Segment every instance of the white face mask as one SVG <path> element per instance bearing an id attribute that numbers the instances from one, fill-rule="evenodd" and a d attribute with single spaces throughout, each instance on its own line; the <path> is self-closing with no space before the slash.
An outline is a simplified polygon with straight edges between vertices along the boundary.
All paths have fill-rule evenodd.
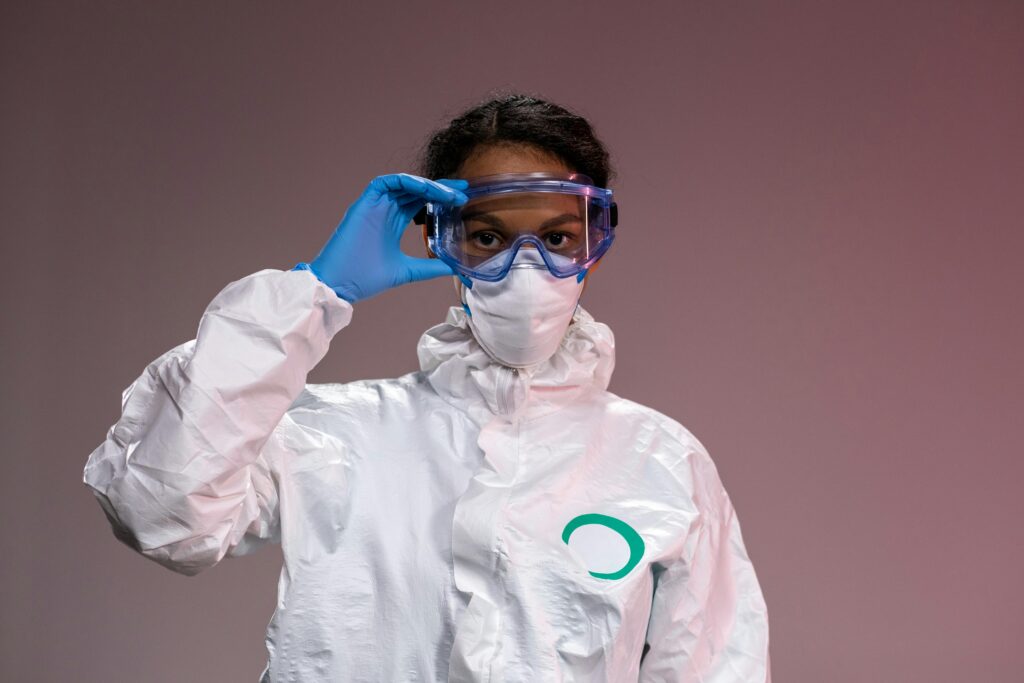
<path id="1" fill-rule="evenodd" d="M 521 248 L 506 277 L 497 282 L 474 280 L 472 288 L 467 288 L 459 281 L 460 295 L 469 312 L 468 324 L 477 340 L 486 352 L 497 361 L 507 366 L 521 368 L 539 363 L 551 357 L 557 350 L 575 312 L 584 284 L 575 277 L 559 278 L 551 274 L 534 248 Z"/>

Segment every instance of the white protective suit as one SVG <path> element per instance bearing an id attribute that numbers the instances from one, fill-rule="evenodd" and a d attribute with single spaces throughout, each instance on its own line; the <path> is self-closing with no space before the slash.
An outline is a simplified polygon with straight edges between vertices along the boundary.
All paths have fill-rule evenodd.
<path id="1" fill-rule="evenodd" d="M 606 391 L 615 360 L 612 331 L 579 308 L 555 356 L 534 368 L 515 371 L 491 361 L 472 336 L 463 311 L 455 307 L 419 341 L 420 370 L 395 379 L 306 385 L 307 374 L 324 356 L 333 337 L 350 322 L 353 308 L 308 272 L 266 269 L 232 283 L 216 296 L 201 319 L 196 338 L 158 357 L 123 394 L 123 414 L 88 460 L 84 474 L 121 540 L 178 573 L 194 574 L 229 555 L 244 555 L 267 541 L 281 542 L 284 558 L 278 601 L 267 635 L 269 660 L 261 681 L 695 682 L 768 682 L 768 632 L 766 607 L 732 507 L 705 448 L 679 422 Z"/>

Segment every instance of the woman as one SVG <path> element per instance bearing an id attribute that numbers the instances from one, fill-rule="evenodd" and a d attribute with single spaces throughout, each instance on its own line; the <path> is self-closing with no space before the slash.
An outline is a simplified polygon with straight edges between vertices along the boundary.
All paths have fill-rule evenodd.
<path id="1" fill-rule="evenodd" d="M 269 659 L 262 681 L 765 681 L 769 679 L 766 608 L 732 508 L 706 449 L 679 422 L 606 391 L 615 359 L 612 332 L 577 304 L 587 280 L 614 237 L 616 207 L 607 188 L 609 156 L 584 119 L 543 100 L 514 95 L 489 101 L 456 118 L 427 144 L 421 175 L 379 176 L 353 205 L 316 259 L 287 271 L 265 269 L 228 285 L 205 310 L 196 338 L 158 357 L 124 394 L 123 415 L 88 461 L 84 474 L 121 540 L 174 571 L 192 574 L 272 540 L 282 543 L 284 557 L 278 605 L 267 632 Z M 421 370 L 395 379 L 307 385 L 304 379 L 350 320 L 355 303 L 394 286 L 453 275 L 461 304 L 418 342 Z M 400 236 L 414 218 L 423 223 L 430 259 L 411 258 L 399 250 Z"/>

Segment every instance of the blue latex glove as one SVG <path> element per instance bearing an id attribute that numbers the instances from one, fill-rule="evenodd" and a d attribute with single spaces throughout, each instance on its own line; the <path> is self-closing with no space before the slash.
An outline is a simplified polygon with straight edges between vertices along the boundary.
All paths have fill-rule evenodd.
<path id="1" fill-rule="evenodd" d="M 468 199 L 460 190 L 467 188 L 467 181 L 442 179 L 435 181 L 403 173 L 375 177 L 360 197 L 349 207 L 340 223 L 317 257 L 310 263 L 300 263 L 292 270 L 307 269 L 344 299 L 351 303 L 371 297 L 387 289 L 411 282 L 455 274 L 450 267 L 438 259 L 410 257 L 400 250 L 400 239 L 415 214 L 428 202 L 455 205 L 464 204 Z"/>

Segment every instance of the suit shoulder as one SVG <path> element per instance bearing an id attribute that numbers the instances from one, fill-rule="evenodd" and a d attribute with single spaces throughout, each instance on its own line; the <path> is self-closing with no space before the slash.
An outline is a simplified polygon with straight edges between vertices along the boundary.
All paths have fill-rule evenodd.
<path id="1" fill-rule="evenodd" d="M 636 450 L 643 453 L 649 465 L 660 469 L 666 476 L 679 483 L 682 490 L 703 509 L 721 511 L 727 504 L 727 496 L 716 466 L 707 449 L 699 439 L 679 421 L 651 407 L 608 393 L 608 412 L 627 422 L 619 424 L 619 428 L 624 428 L 630 436 Z"/>
<path id="2" fill-rule="evenodd" d="M 627 421 L 639 429 L 656 432 L 663 438 L 676 445 L 681 452 L 696 452 L 705 457 L 710 457 L 704 445 L 690 430 L 677 420 L 653 408 L 629 399 L 624 398 L 611 392 L 605 391 L 606 410 L 611 414 Z"/>
<path id="3" fill-rule="evenodd" d="M 289 415 L 295 419 L 300 419 L 303 414 L 362 413 L 379 410 L 397 397 L 421 387 L 425 381 L 422 372 L 416 371 L 395 378 L 365 379 L 341 383 L 307 383 L 289 409 Z"/>

